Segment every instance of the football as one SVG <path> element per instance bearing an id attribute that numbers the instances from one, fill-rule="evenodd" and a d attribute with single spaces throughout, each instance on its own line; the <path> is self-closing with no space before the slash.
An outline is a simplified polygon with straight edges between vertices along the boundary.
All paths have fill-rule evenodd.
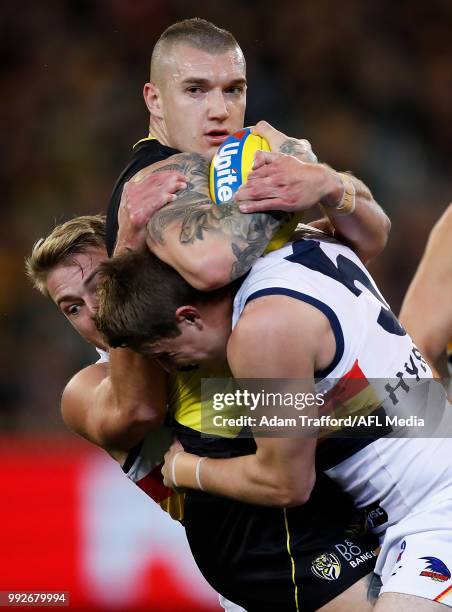
<path id="1" fill-rule="evenodd" d="M 258 135 L 252 134 L 248 127 L 228 137 L 220 146 L 211 162 L 210 169 L 209 183 L 210 195 L 213 202 L 219 205 L 227 203 L 231 201 L 239 187 L 246 182 L 249 173 L 252 169 L 255 152 L 259 150 L 270 151 L 270 147 L 267 141 Z"/>

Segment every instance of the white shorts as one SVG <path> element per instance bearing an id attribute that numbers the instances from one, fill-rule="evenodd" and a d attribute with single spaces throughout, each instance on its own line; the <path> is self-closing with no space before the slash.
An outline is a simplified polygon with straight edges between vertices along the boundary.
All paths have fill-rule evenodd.
<path id="1" fill-rule="evenodd" d="M 452 499 L 446 499 L 437 503 L 430 509 L 411 513 L 397 524 L 389 528 L 384 536 L 381 551 L 377 561 L 375 572 L 380 575 L 383 583 L 381 593 L 389 592 L 401 593 L 425 598 L 452 607 Z"/>

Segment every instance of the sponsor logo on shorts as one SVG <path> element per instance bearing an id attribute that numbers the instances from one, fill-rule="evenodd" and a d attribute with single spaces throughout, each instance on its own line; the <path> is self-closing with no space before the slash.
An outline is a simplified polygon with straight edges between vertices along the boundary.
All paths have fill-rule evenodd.
<path id="1" fill-rule="evenodd" d="M 368 506 L 365 510 L 367 515 L 367 522 L 370 529 L 374 529 L 383 525 L 389 520 L 387 512 L 380 506 L 380 502 L 378 501 Z"/>
<path id="2" fill-rule="evenodd" d="M 451 578 L 451 573 L 445 564 L 439 559 L 435 557 L 423 557 L 419 558 L 426 561 L 426 569 L 420 573 L 420 576 L 428 577 L 435 581 L 441 582 L 445 582 Z"/>
<path id="3" fill-rule="evenodd" d="M 332 553 L 325 553 L 315 558 L 311 565 L 311 569 L 316 577 L 326 580 L 336 580 L 340 576 L 341 570 L 341 564 L 337 556 Z"/>
<path id="4" fill-rule="evenodd" d="M 367 550 L 363 551 L 358 545 L 353 542 L 349 540 L 345 540 L 340 543 L 335 545 L 335 549 L 348 564 L 353 568 L 355 568 L 363 563 L 364 563 L 375 558 L 376 554 L 372 551 Z"/>

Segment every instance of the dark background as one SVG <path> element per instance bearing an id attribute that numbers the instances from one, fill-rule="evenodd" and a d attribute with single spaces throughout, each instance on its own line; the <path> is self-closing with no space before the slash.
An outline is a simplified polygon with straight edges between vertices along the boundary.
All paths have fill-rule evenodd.
<path id="1" fill-rule="evenodd" d="M 147 133 L 148 117 L 141 95 L 152 47 L 161 31 L 177 19 L 202 16 L 234 32 L 247 57 L 249 84 L 247 124 L 264 118 L 291 135 L 308 138 L 319 158 L 338 169 L 352 171 L 370 185 L 377 200 L 391 216 L 393 227 L 388 248 L 370 268 L 396 313 L 423 250 L 429 230 L 452 196 L 452 129 L 452 3 L 448 0 L 390 2 L 354 0 L 339 3 L 323 0 L 276 2 L 186 2 L 171 0 L 116 0 L 78 1 L 46 0 L 39 2 L 8 3 L 1 12 L 0 114 L 2 125 L 2 198 L 0 206 L 0 343 L 0 428 L 7 431 L 57 430 L 63 427 L 59 414 L 59 394 L 70 376 L 94 357 L 48 301 L 31 289 L 23 273 L 23 261 L 36 239 L 48 232 L 54 224 L 75 215 L 104 211 L 116 177 L 129 155 L 132 144 Z"/>

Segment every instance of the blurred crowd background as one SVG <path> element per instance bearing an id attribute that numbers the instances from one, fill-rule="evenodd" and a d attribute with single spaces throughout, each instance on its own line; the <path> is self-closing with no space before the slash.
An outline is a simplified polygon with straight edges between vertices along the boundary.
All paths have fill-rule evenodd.
<path id="1" fill-rule="evenodd" d="M 58 408 L 60 392 L 70 376 L 93 359 L 93 352 L 80 341 L 50 302 L 31 289 L 23 273 L 23 261 L 35 241 L 54 225 L 75 215 L 105 211 L 114 180 L 127 160 L 134 142 L 147 134 L 148 116 L 141 96 L 153 44 L 163 29 L 178 19 L 200 15 L 233 32 L 246 54 L 249 80 L 247 124 L 263 118 L 290 135 L 308 138 L 319 158 L 340 170 L 351 170 L 365 181 L 393 221 L 392 232 L 387 250 L 371 269 L 396 313 L 424 246 L 430 228 L 452 197 L 452 2 L 445 0 L 391 2 L 387 0 L 307 1 L 231 0 L 227 2 L 160 0 L 44 0 L 22 4 L 8 3 L 1 11 L 0 113 L 3 125 L 1 174 L 4 194 L 0 206 L 0 340 L 0 429 L 9 433 L 63 430 Z"/>

